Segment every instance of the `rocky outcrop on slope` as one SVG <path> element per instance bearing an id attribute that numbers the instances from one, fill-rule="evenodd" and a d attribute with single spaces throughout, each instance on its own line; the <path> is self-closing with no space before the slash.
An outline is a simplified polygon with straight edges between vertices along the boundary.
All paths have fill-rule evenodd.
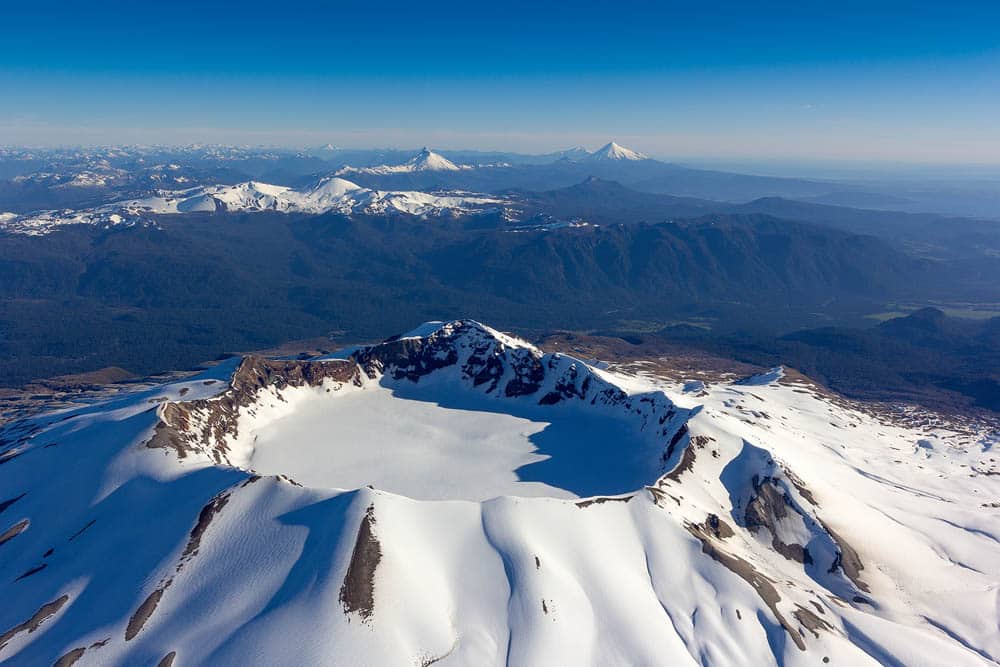
<path id="1" fill-rule="evenodd" d="M 529 344 L 501 333 L 472 320 L 461 320 L 442 324 L 424 335 L 395 337 L 351 354 L 371 380 L 386 376 L 396 380 L 418 382 L 424 377 L 442 369 L 453 367 L 459 369 L 460 379 L 483 393 L 502 398 L 531 397 L 538 405 L 553 405 L 565 402 L 576 402 L 615 409 L 638 416 L 644 430 L 653 425 L 660 427 L 659 436 L 672 435 L 681 425 L 683 417 L 668 398 L 659 391 L 631 396 L 619 387 L 601 377 L 598 372 L 575 358 L 559 353 L 544 353 Z"/>
<path id="2" fill-rule="evenodd" d="M 235 465 L 230 455 L 233 442 L 240 437 L 240 415 L 253 415 L 258 401 L 283 401 L 282 392 L 289 388 L 316 387 L 325 384 L 362 386 L 365 382 L 404 381 L 416 383 L 436 372 L 452 373 L 471 390 L 504 399 L 524 399 L 545 406 L 568 402 L 614 411 L 637 423 L 639 430 L 662 441 L 665 450 L 683 424 L 684 416 L 662 392 L 631 396 L 583 363 L 564 354 L 545 354 L 531 346 L 470 320 L 444 323 L 424 335 L 396 337 L 355 351 L 346 359 L 282 361 L 249 356 L 242 361 L 225 391 L 210 399 L 167 401 L 158 409 L 159 422 L 146 446 L 174 450 L 181 459 L 194 452 L 205 454 L 214 462 Z"/>
<path id="3" fill-rule="evenodd" d="M 233 375 L 228 389 L 218 396 L 201 400 L 165 402 L 159 410 L 159 423 L 155 426 L 153 434 L 146 447 L 172 449 L 181 459 L 193 452 L 205 453 L 216 463 L 231 463 L 228 457 L 230 441 L 239 436 L 239 419 L 241 412 L 252 408 L 262 391 L 273 391 L 279 400 L 281 391 L 289 387 L 319 386 L 326 382 L 359 384 L 361 380 L 358 368 L 353 362 L 339 360 L 311 361 L 271 360 L 256 356 L 247 356 Z"/>

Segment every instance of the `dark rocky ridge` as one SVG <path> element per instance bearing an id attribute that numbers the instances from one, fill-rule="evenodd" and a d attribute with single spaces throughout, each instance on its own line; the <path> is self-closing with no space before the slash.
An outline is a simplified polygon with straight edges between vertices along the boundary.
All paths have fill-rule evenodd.
<path id="1" fill-rule="evenodd" d="M 159 422 L 155 428 L 153 437 L 147 442 L 147 447 L 172 449 L 183 459 L 191 451 L 206 451 L 216 463 L 229 463 L 227 440 L 238 435 L 238 419 L 240 411 L 253 405 L 260 391 L 273 388 L 279 392 L 287 387 L 316 386 L 326 381 L 360 383 L 359 369 L 353 362 L 339 360 L 321 361 L 293 361 L 271 360 L 255 356 L 247 356 L 241 363 L 231 379 L 229 388 L 219 396 L 203 400 L 167 402 L 159 409 Z"/>
<path id="2" fill-rule="evenodd" d="M 357 613 L 363 622 L 367 622 L 374 612 L 375 598 L 375 573 L 382 556 L 381 547 L 374 528 L 376 522 L 373 505 L 369 505 L 364 514 L 359 526 L 357 538 L 339 595 L 345 614 Z"/>
<path id="3" fill-rule="evenodd" d="M 251 411 L 261 392 L 273 389 L 278 401 L 286 387 L 318 386 L 327 381 L 360 385 L 365 381 L 385 377 L 419 383 L 420 379 L 443 368 L 457 367 L 462 378 L 474 390 L 506 399 L 537 395 L 545 385 L 549 389 L 536 400 L 541 406 L 571 401 L 620 410 L 638 420 L 640 430 L 656 428 L 656 436 L 666 441 L 683 423 L 683 416 L 663 394 L 632 396 L 599 377 L 577 361 L 558 353 L 545 355 L 533 347 L 505 342 L 505 338 L 474 321 L 462 320 L 444 324 L 437 330 L 423 337 L 396 337 L 356 351 L 347 359 L 281 361 L 249 356 L 242 360 L 226 391 L 210 399 L 167 401 L 159 409 L 159 420 L 147 447 L 172 449 L 182 458 L 195 451 L 207 453 L 216 463 L 229 464 L 229 442 L 238 436 L 238 422 L 241 411 Z"/>

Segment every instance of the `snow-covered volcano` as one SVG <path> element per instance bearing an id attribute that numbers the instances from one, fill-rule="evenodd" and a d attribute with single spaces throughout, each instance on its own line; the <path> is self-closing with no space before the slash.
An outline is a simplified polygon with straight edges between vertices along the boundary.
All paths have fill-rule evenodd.
<path id="1" fill-rule="evenodd" d="M 473 321 L 428 324 L 406 335 L 336 357 L 294 361 L 246 357 L 179 381 L 130 390 L 96 403 L 13 422 L 0 433 L 0 659 L 14 664 L 438 664 L 849 665 L 870 664 L 985 665 L 1000 657 L 997 598 L 1000 569 L 1000 489 L 988 434 L 890 423 L 775 372 L 737 382 L 676 385 L 648 376 L 598 370 L 565 354 L 549 354 Z"/>
<path id="2" fill-rule="evenodd" d="M 649 159 L 645 155 L 622 146 L 612 141 L 589 155 L 586 160 L 593 161 L 637 161 Z"/>
<path id="3" fill-rule="evenodd" d="M 270 474 L 285 474 L 310 486 L 349 489 L 367 485 L 421 499 L 485 500 L 502 495 L 570 498 L 633 491 L 658 476 L 664 438 L 682 417 L 661 392 L 635 399 L 573 358 L 541 355 L 532 347 L 473 322 L 441 324 L 352 354 L 350 358 L 311 362 L 311 370 L 337 383 L 318 392 L 313 382 L 265 393 L 240 392 L 249 407 L 222 411 L 218 401 L 186 402 L 166 407 L 162 428 L 152 444 L 175 449 L 182 457 L 194 452 L 214 462 Z M 249 358 L 235 374 L 239 381 L 277 372 L 273 362 Z M 214 425 L 222 420 L 224 434 Z M 192 432 L 190 423 L 204 425 Z"/>
<path id="4" fill-rule="evenodd" d="M 434 193 L 372 190 L 336 176 L 326 176 L 307 187 L 298 189 L 252 181 L 231 185 L 202 186 L 180 190 L 160 190 L 147 197 L 118 201 L 92 208 L 76 210 L 53 210 L 20 215 L 0 212 L 0 230 L 31 235 L 41 235 L 67 224 L 116 225 L 141 224 L 154 215 L 172 215 L 202 212 L 253 212 L 270 211 L 311 214 L 334 212 L 344 214 L 398 214 L 422 217 L 446 216 L 497 210 L 505 201 L 498 197 L 461 192 Z"/>
<path id="5" fill-rule="evenodd" d="M 372 167 L 358 167 L 346 166 L 337 171 L 337 175 L 363 174 L 376 175 L 385 175 L 432 171 L 456 171 L 474 168 L 469 165 L 457 165 L 443 156 L 424 146 L 421 151 L 403 164 L 395 165 L 383 165 Z"/>

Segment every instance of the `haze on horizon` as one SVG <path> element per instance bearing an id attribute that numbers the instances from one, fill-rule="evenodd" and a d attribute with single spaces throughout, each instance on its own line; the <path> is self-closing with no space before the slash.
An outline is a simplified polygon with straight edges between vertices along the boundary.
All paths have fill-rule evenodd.
<path id="1" fill-rule="evenodd" d="M 592 149 L 612 139 L 658 158 L 837 160 L 1000 164 L 1000 38 L 1000 7 L 986 3 L 839 3 L 835 6 L 749 7 L 737 2 L 705 9 L 685 3 L 587 4 L 568 9 L 519 2 L 479 8 L 448 2 L 421 5 L 305 2 L 281 8 L 253 1 L 234 9 L 223 3 L 174 2 L 168 7 L 138 7 L 124 2 L 20 4 L 4 9 L 11 29 L 0 43 L 0 145 L 32 145 L 229 143 L 298 146 L 333 143 L 339 146 L 501 150 L 539 153 L 581 145 Z"/>

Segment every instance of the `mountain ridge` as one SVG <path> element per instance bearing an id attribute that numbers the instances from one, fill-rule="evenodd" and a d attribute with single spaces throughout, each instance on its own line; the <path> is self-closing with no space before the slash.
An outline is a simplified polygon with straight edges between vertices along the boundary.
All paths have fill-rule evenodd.
<path id="1" fill-rule="evenodd" d="M 131 388 L 91 404 L 23 419 L 0 428 L 0 485 L 12 494 L 1 503 L 2 535 L 0 657 L 34 664 L 76 661 L 213 664 L 287 660 L 310 665 L 330 657 L 397 664 L 438 658 L 461 664 L 531 664 L 569 658 L 575 665 L 703 660 L 716 665 L 892 662 L 920 664 L 927 655 L 961 667 L 986 665 L 1000 650 L 991 622 L 997 612 L 990 596 L 978 595 L 996 571 L 996 548 L 978 535 L 994 529 L 992 519 L 969 520 L 980 489 L 998 488 L 974 447 L 979 434 L 891 423 L 854 409 L 777 370 L 745 379 L 692 386 L 594 368 L 569 355 L 542 351 L 472 320 L 434 323 L 332 359 L 232 359 L 196 375 Z M 368 457 L 395 425 L 367 419 L 366 406 L 413 406 L 423 448 L 445 448 L 441 462 L 453 483 L 441 483 L 397 456 Z M 588 494 L 564 493 L 586 476 L 589 446 L 645 472 L 630 490 L 593 486 Z M 470 439 L 461 412 L 472 410 L 496 429 L 492 439 Z M 957 526 L 947 537 L 923 530 L 928 515 Z M 508 491 L 478 496 L 484 474 Z M 888 448 L 909 452 L 894 464 L 873 455 Z M 963 553 L 969 568 L 947 567 L 952 552 Z M 616 426 L 613 440 L 594 427 L 609 418 Z M 591 471 L 606 484 L 614 469 L 602 464 Z M 305 486 L 290 471 L 324 474 Z M 412 495 L 383 489 L 410 479 Z M 64 483 L 54 490 L 49 480 L 57 469 Z M 476 443 L 474 460 L 460 455 Z"/>

